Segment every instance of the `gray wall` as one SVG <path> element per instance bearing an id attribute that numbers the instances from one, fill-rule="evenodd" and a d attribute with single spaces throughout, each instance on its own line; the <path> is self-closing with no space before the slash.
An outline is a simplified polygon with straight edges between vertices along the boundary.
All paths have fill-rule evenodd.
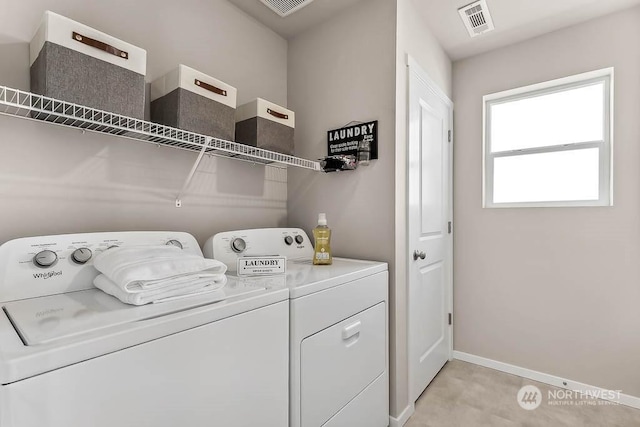
<path id="1" fill-rule="evenodd" d="M 620 389 L 627 394 L 640 396 L 640 342 L 638 328 L 640 321 L 640 95 L 640 8 L 634 8 L 459 62 L 454 63 L 455 141 L 455 303 L 454 346 L 457 350 L 609 389 Z M 482 95 L 610 66 L 615 67 L 614 172 L 614 207 L 596 208 L 482 209 Z"/>
<path id="2" fill-rule="evenodd" d="M 336 17 L 296 37 L 289 41 L 289 105 L 296 113 L 295 155 L 314 160 L 327 155 L 327 130 L 343 127 L 351 121 L 379 120 L 379 160 L 372 161 L 370 166 L 347 172 L 322 174 L 300 170 L 289 170 L 289 196 L 288 205 L 289 225 L 302 227 L 309 232 L 316 226 L 318 212 L 327 212 L 329 226 L 333 229 L 332 246 L 335 255 L 392 262 L 393 255 L 394 207 L 394 102 L 395 2 L 384 0 L 364 0 L 341 13 Z"/>
<path id="3" fill-rule="evenodd" d="M 234 228 L 279 226 L 286 222 L 287 171 L 279 168 L 256 166 L 235 161 L 206 158 L 183 200 L 184 208 L 174 208 L 174 200 L 195 160 L 196 154 L 141 143 L 48 126 L 38 123 L 0 116 L 0 196 L 2 203 L 0 242 L 20 236 L 75 232 L 122 230 L 175 229 L 193 233 L 201 242 L 216 232 Z M 260 96 L 286 106 L 287 98 L 287 42 L 224 0 L 140 1 L 111 0 L 107 2 L 75 0 L 33 0 L 26 2 L 0 0 L 4 18 L 0 34 L 0 84 L 28 90 L 28 43 L 46 9 L 65 15 L 146 49 L 148 53 L 148 81 L 183 63 L 216 77 L 238 88 L 239 104 Z"/>
<path id="4" fill-rule="evenodd" d="M 452 63 L 430 31 L 418 8 L 414 4 L 416 0 L 398 0 L 397 5 L 396 81 L 396 93 L 395 202 L 395 265 L 405 267 L 408 261 L 406 196 L 407 192 L 407 161 L 408 91 L 407 55 L 410 55 L 442 90 L 447 96 L 452 97 Z M 391 350 L 391 388 L 392 392 L 391 407 L 392 416 L 398 416 L 410 405 L 408 391 L 408 373 L 407 284 L 406 268 L 395 268 L 395 285 L 391 290 L 392 345 Z"/>

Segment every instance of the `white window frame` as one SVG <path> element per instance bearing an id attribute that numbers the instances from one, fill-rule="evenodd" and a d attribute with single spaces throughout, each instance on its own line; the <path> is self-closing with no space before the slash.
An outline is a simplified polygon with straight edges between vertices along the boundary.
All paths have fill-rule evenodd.
<path id="1" fill-rule="evenodd" d="M 607 68 L 599 70 L 528 86 L 487 95 L 483 97 L 483 208 L 541 207 L 568 207 L 613 206 L 613 118 L 614 68 Z M 491 153 L 491 137 L 490 132 L 491 106 L 501 103 L 514 101 L 591 85 L 596 82 L 604 82 L 605 91 L 604 100 L 604 118 L 603 140 L 597 141 L 586 141 L 554 146 L 522 149 Z M 587 148 L 599 148 L 599 200 L 558 201 L 493 203 L 494 165 L 495 158 L 502 157 L 573 150 Z"/>

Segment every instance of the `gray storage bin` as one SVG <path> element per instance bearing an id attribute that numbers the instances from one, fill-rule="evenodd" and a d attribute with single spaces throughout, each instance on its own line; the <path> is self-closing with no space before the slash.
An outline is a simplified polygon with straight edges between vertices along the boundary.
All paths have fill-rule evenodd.
<path id="1" fill-rule="evenodd" d="M 47 11 L 39 28 L 30 45 L 31 77 L 31 92 L 45 96 L 139 119 L 144 119 L 145 97 L 146 51 L 82 24 L 49 11 Z"/>
<path id="2" fill-rule="evenodd" d="M 179 67 L 164 76 L 157 79 L 151 84 L 151 120 L 157 123 L 229 141 L 233 141 L 235 132 L 235 114 L 237 90 L 233 87 L 198 71 L 180 64 Z"/>
<path id="3" fill-rule="evenodd" d="M 238 107 L 236 114 L 236 141 L 245 144 L 290 155 L 294 155 L 294 144 L 295 112 L 260 98 L 252 102 Z"/>

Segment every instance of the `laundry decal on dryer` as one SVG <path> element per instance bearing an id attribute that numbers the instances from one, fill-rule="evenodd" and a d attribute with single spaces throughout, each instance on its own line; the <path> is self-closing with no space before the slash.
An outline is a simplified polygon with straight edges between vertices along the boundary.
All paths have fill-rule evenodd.
<path id="1" fill-rule="evenodd" d="M 237 261 L 237 272 L 238 276 L 274 275 L 282 274 L 286 274 L 286 262 L 287 258 L 284 256 L 246 256 L 244 257 L 239 257 Z"/>

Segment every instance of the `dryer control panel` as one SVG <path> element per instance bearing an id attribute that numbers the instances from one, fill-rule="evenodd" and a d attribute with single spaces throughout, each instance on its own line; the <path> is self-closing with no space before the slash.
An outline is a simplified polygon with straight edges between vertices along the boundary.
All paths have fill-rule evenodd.
<path id="1" fill-rule="evenodd" d="M 291 260 L 307 259 L 311 260 L 313 256 L 313 244 L 303 229 L 297 228 L 267 228 L 260 229 L 239 230 L 219 233 L 208 239 L 204 246 L 203 250 L 205 257 L 217 259 L 227 265 L 229 271 L 236 271 L 238 258 L 245 256 L 261 256 L 272 255 L 285 256 Z"/>
<path id="2" fill-rule="evenodd" d="M 21 238 L 9 241 L 0 246 L 0 302 L 5 302 L 89 289 L 93 288 L 93 280 L 99 273 L 93 266 L 93 260 L 96 255 L 112 247 L 125 246 L 133 246 L 172 245 L 196 255 L 203 255 L 193 235 L 182 232 L 144 232 L 112 232 L 58 235 Z"/>

